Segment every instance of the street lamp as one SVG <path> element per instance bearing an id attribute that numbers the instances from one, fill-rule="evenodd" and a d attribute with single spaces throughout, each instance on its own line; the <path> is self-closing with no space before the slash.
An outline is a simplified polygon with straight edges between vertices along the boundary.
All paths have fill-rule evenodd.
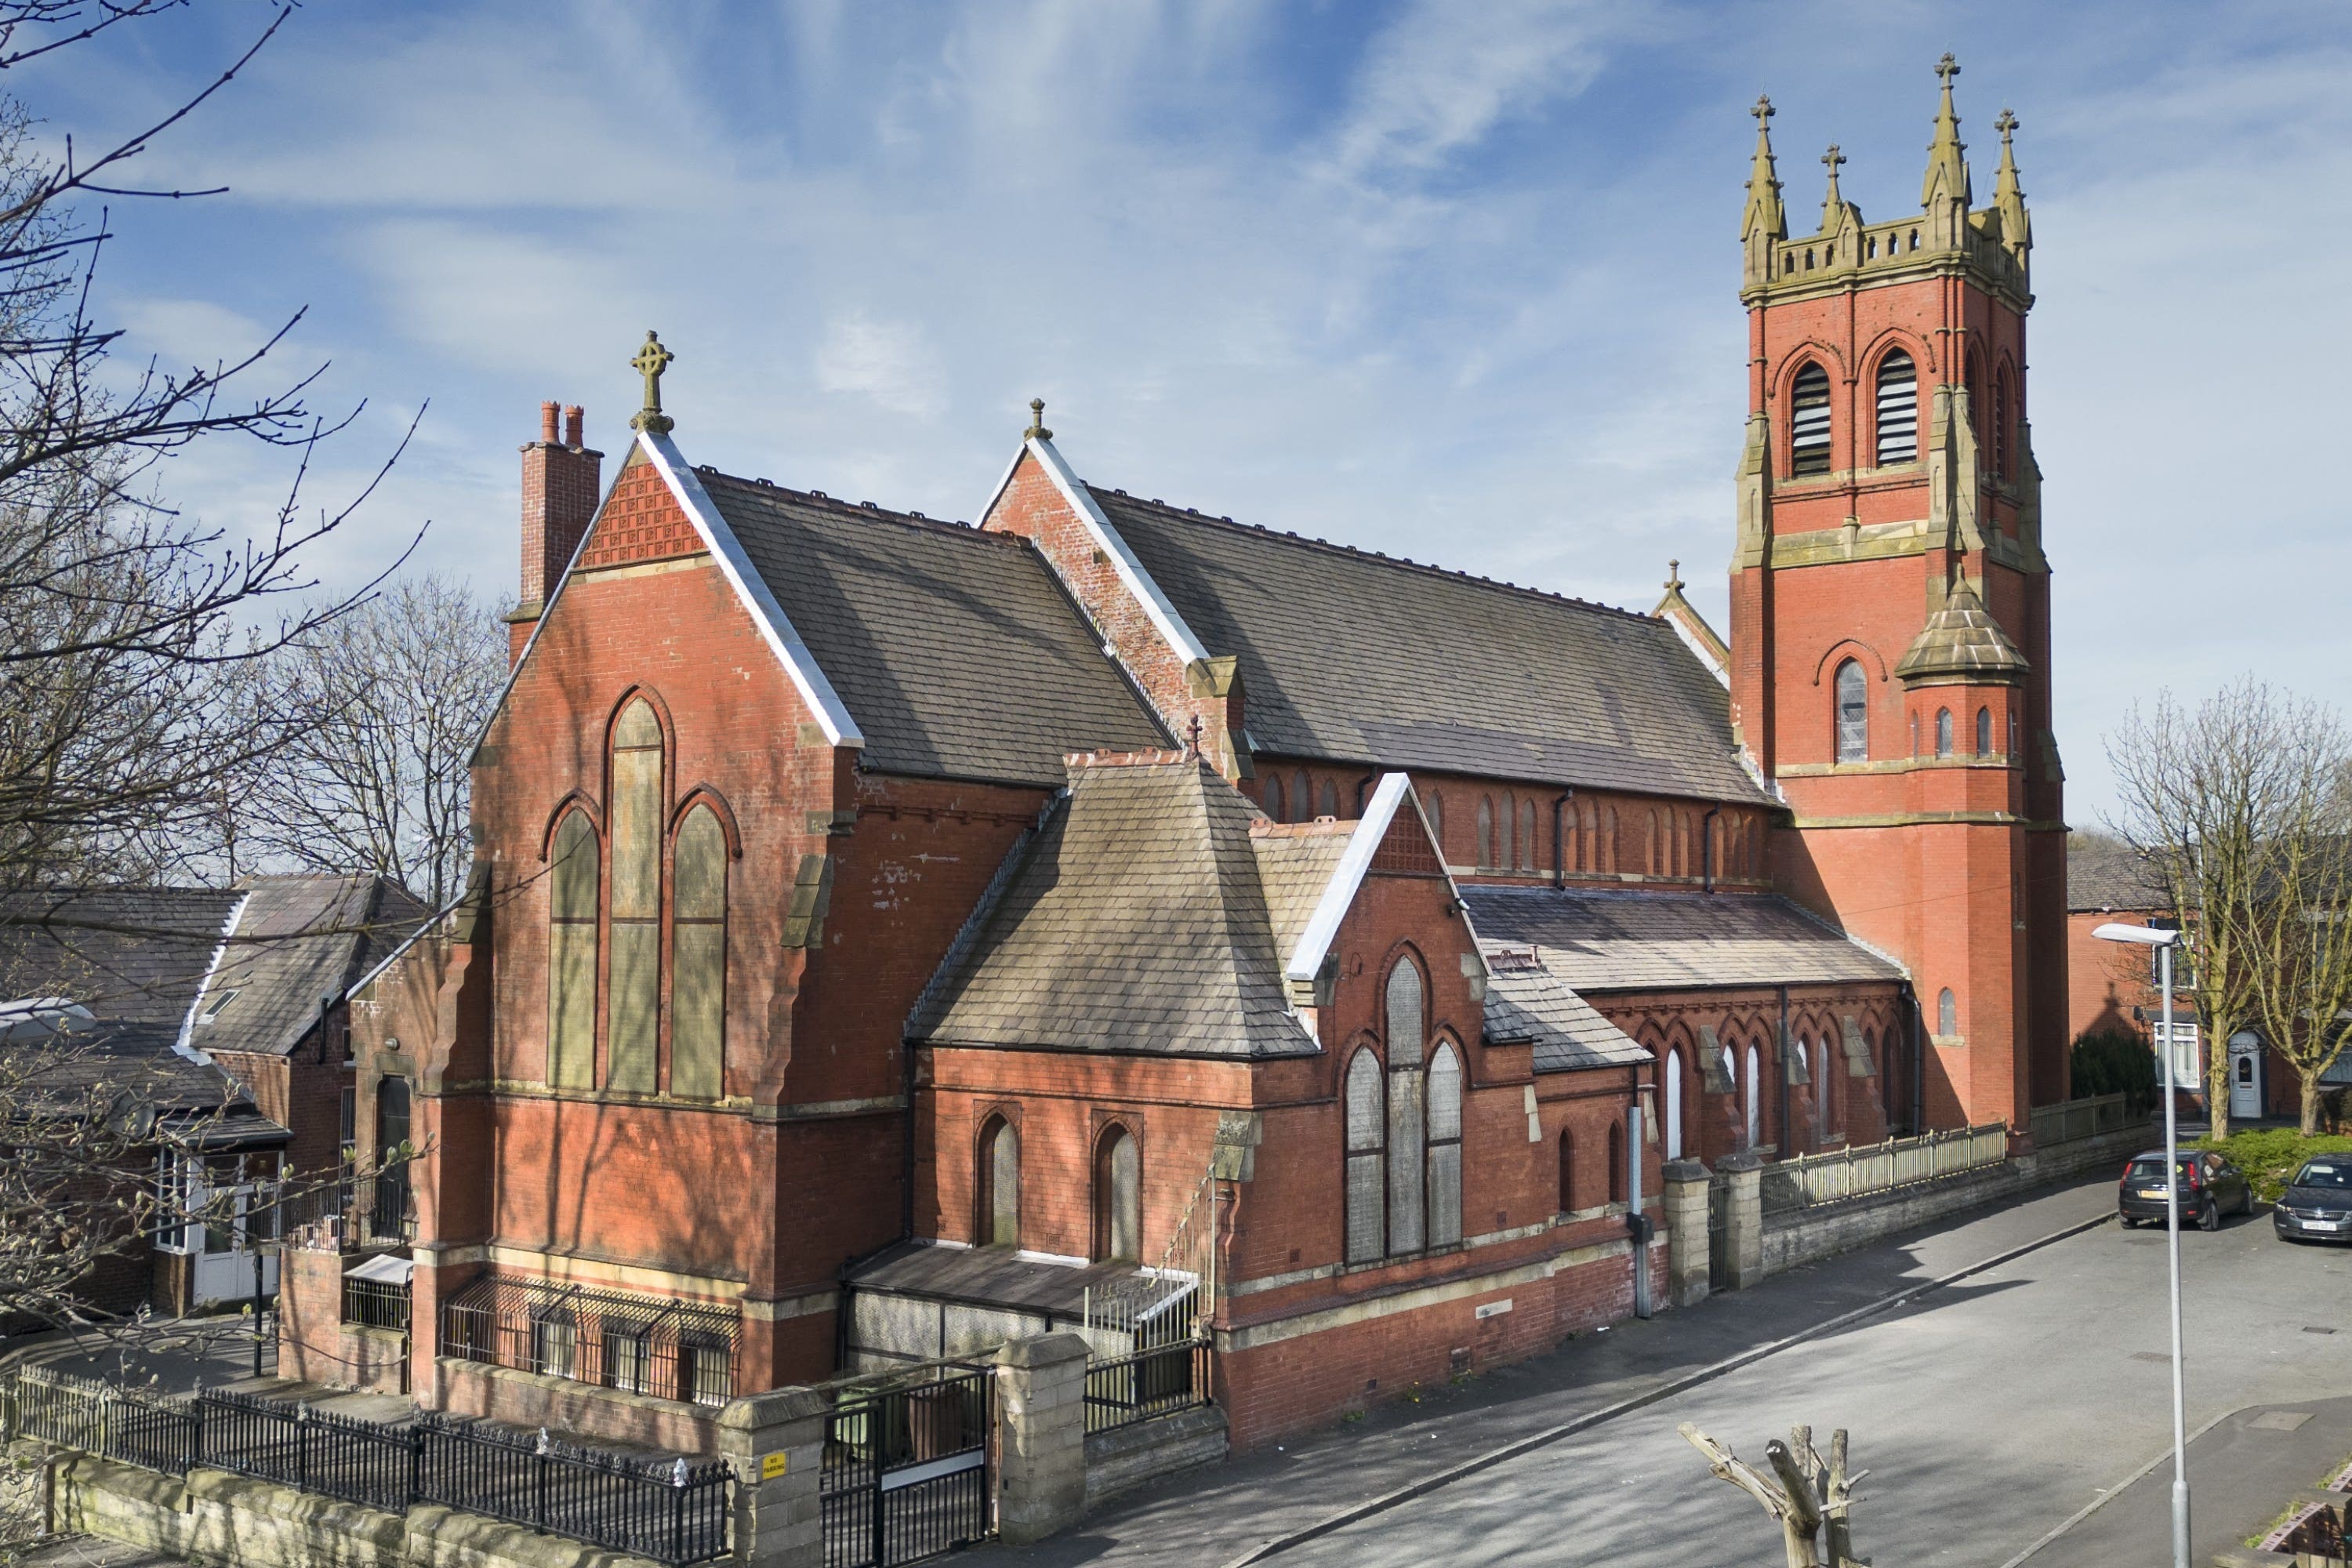
<path id="1" fill-rule="evenodd" d="M 2174 1452 L 2174 1479 L 2171 1495 L 2174 1568 L 2189 1568 L 2189 1491 L 2187 1479 L 2179 1237 L 2179 1177 L 2177 1147 L 2177 1063 L 2173 1019 L 2173 957 L 2181 931 L 2121 923 L 2105 923 L 2092 933 L 2102 940 L 2156 948 L 2162 1000 L 2166 1154 Z"/>

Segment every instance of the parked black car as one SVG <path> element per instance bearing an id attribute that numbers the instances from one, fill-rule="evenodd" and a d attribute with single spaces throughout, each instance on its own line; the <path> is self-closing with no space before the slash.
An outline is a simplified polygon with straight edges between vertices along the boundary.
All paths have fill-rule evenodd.
<path id="1" fill-rule="evenodd" d="M 2216 1153 L 2189 1152 L 2177 1157 L 2182 1180 L 2179 1196 L 2181 1224 L 2195 1224 L 2208 1231 L 2218 1229 L 2224 1212 L 2252 1213 L 2253 1200 L 2250 1182 L 2240 1169 Z M 2158 1149 L 2135 1157 L 2125 1172 L 2117 1189 L 2120 1221 L 2126 1228 L 2143 1222 L 2163 1225 L 2167 1217 L 2167 1192 L 2164 1152 Z"/>
<path id="2" fill-rule="evenodd" d="M 2352 1154 L 2313 1157 L 2303 1163 L 2273 1208 L 2273 1223 L 2278 1236 L 2288 1240 L 2322 1239 L 2352 1240 Z"/>

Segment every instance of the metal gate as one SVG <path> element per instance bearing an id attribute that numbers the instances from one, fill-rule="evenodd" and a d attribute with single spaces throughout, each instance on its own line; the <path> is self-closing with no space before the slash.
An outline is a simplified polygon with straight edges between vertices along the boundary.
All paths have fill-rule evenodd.
<path id="1" fill-rule="evenodd" d="M 922 1380 L 878 1389 L 844 1391 L 828 1420 L 821 1487 L 825 1568 L 897 1568 L 979 1542 L 990 1533 L 992 1501 L 991 1447 L 993 1437 L 993 1375 L 988 1369 L 927 1372 Z"/>

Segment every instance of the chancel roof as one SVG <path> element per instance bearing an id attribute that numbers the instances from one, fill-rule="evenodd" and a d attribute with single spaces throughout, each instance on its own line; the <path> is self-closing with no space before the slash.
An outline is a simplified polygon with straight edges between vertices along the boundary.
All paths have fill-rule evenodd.
<path id="1" fill-rule="evenodd" d="M 865 767 L 893 773 L 1058 785 L 1064 778 L 1063 756 L 1076 751 L 1164 746 L 1170 738 L 1040 555 L 1024 540 L 698 469 L 696 476 L 863 733 Z"/>
<path id="2" fill-rule="evenodd" d="M 1466 884 L 1461 892 L 1481 940 L 1532 949 L 1545 972 L 1576 992 L 1670 989 L 1897 981 L 1905 977 L 1898 965 L 1784 900 L 1766 895 L 1580 890 Z"/>
<path id="3" fill-rule="evenodd" d="M 1239 658 L 1249 744 L 1258 752 L 1747 803 L 1764 798 L 1736 753 L 1726 690 L 1664 620 L 1215 519 L 1088 486 L 1102 512 L 1210 654 Z"/>
<path id="4" fill-rule="evenodd" d="M 1154 752 L 1139 761 L 1084 763 L 1070 769 L 1070 790 L 1018 847 L 908 1021 L 909 1037 L 928 1043 L 1166 1055 L 1256 1058 L 1312 1053 L 1318 1047 L 1289 1007 L 1282 965 L 1343 858 L 1353 825 L 1274 826 L 1204 762 L 1180 752 Z"/>

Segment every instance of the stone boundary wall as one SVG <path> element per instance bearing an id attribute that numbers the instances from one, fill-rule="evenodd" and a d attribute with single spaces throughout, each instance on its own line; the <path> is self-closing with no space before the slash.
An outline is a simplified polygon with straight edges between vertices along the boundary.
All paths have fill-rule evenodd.
<path id="1" fill-rule="evenodd" d="M 1085 1440 L 1086 1506 L 1089 1510 L 1118 1493 L 1164 1475 L 1225 1459 L 1228 1452 L 1228 1426 L 1223 1410 L 1208 1405 L 1087 1436 Z"/>
<path id="2" fill-rule="evenodd" d="M 53 1460 L 52 1529 L 105 1537 L 210 1568 L 658 1568 L 649 1561 L 432 1504 L 416 1504 L 402 1514 L 389 1513 L 209 1468 L 194 1468 L 184 1480 L 89 1456 L 58 1453 Z M 22 1439 L 10 1445 L 12 1455 L 39 1465 L 44 1446 Z"/>
<path id="3" fill-rule="evenodd" d="M 1886 1237 L 1976 1208 L 2000 1203 L 2059 1182 L 2102 1171 L 2117 1174 L 2128 1159 L 2161 1137 L 2142 1125 L 2013 1157 L 2000 1164 L 1937 1182 L 1920 1184 L 1834 1204 L 1790 1210 L 1764 1218 L 1762 1273 L 1770 1275 L 1874 1243 Z"/>

